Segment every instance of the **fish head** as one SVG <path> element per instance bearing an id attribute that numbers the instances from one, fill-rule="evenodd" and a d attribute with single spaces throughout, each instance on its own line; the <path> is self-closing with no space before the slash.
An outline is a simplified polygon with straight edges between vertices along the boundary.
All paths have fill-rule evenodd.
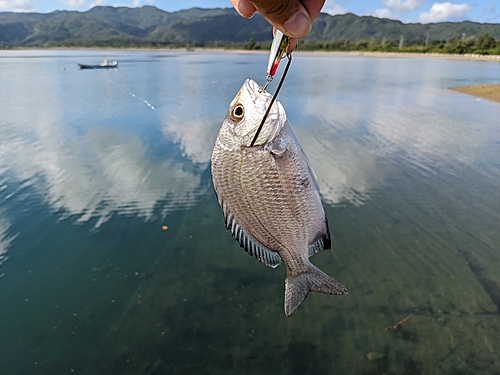
<path id="1" fill-rule="evenodd" d="M 272 95 L 261 89 L 259 85 L 251 79 L 247 79 L 235 97 L 231 102 L 226 116 L 223 122 L 222 129 L 225 135 L 224 143 L 228 146 L 250 147 L 252 141 L 272 100 Z M 261 146 L 273 141 L 278 136 L 286 121 L 286 115 L 283 107 L 279 102 L 275 101 L 272 106 L 254 146 Z"/>

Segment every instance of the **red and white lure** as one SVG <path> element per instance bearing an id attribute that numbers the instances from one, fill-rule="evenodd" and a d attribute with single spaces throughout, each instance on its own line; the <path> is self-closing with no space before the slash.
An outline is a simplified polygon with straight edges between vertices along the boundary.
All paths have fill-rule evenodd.
<path id="1" fill-rule="evenodd" d="M 279 63 L 288 52 L 289 37 L 285 35 L 277 29 L 271 46 L 267 69 L 267 75 L 274 76 L 278 67 Z"/>
<path id="2" fill-rule="evenodd" d="M 257 139 L 264 123 L 283 83 L 291 63 L 292 59 L 291 53 L 288 52 L 288 47 L 290 38 L 277 29 L 270 49 L 270 53 L 268 63 L 266 85 L 259 87 L 259 92 L 265 91 L 267 87 L 273 79 L 279 64 L 282 59 L 287 55 L 288 62 L 267 110 L 250 145 L 252 148 Z"/>
<path id="3" fill-rule="evenodd" d="M 288 47 L 290 39 L 289 37 L 285 35 L 277 29 L 271 45 L 267 68 L 267 75 L 266 84 L 260 88 L 263 92 L 272 80 L 277 70 L 279 64 L 282 59 L 286 56 L 291 60 L 291 55 L 288 51 Z"/>

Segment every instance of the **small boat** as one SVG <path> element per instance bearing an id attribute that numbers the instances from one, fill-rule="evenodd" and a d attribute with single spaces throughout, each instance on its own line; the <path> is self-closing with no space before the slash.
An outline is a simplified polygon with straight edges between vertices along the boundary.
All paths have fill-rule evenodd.
<path id="1" fill-rule="evenodd" d="M 97 65 L 90 65 L 77 63 L 81 70 L 82 69 L 100 69 L 117 68 L 118 66 L 118 62 L 116 61 L 109 62 L 106 58 L 101 64 Z"/>

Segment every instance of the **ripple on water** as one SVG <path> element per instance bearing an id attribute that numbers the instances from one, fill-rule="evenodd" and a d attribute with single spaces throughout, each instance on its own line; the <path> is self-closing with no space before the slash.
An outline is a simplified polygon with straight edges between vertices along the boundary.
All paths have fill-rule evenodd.
<path id="1" fill-rule="evenodd" d="M 0 266 L 10 258 L 7 254 L 9 248 L 12 241 L 16 236 L 9 236 L 8 232 L 10 227 L 10 223 L 4 218 L 3 219 L 2 215 L 0 211 Z"/>

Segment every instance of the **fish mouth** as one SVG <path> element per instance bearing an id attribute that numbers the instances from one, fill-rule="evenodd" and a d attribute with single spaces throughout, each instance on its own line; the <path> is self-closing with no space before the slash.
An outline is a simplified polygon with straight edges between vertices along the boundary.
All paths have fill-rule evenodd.
<path id="1" fill-rule="evenodd" d="M 272 95 L 266 91 L 261 88 L 254 80 L 250 79 L 246 79 L 244 83 L 245 89 L 249 92 L 252 99 L 255 102 L 262 96 L 266 98 L 266 102 L 268 102 L 272 99 Z"/>
<path id="2" fill-rule="evenodd" d="M 260 146 L 274 140 L 284 126 L 286 119 L 286 115 L 283 106 L 277 101 L 275 101 L 267 117 L 260 133 L 253 146 Z M 245 138 L 253 139 L 260 124 L 262 119 L 266 112 L 272 99 L 273 95 L 267 92 L 252 79 L 248 79 L 244 81 L 243 90 L 247 92 L 255 108 L 264 108 L 262 115 L 255 127 L 247 133 Z M 250 146 L 250 140 L 247 145 Z"/>

